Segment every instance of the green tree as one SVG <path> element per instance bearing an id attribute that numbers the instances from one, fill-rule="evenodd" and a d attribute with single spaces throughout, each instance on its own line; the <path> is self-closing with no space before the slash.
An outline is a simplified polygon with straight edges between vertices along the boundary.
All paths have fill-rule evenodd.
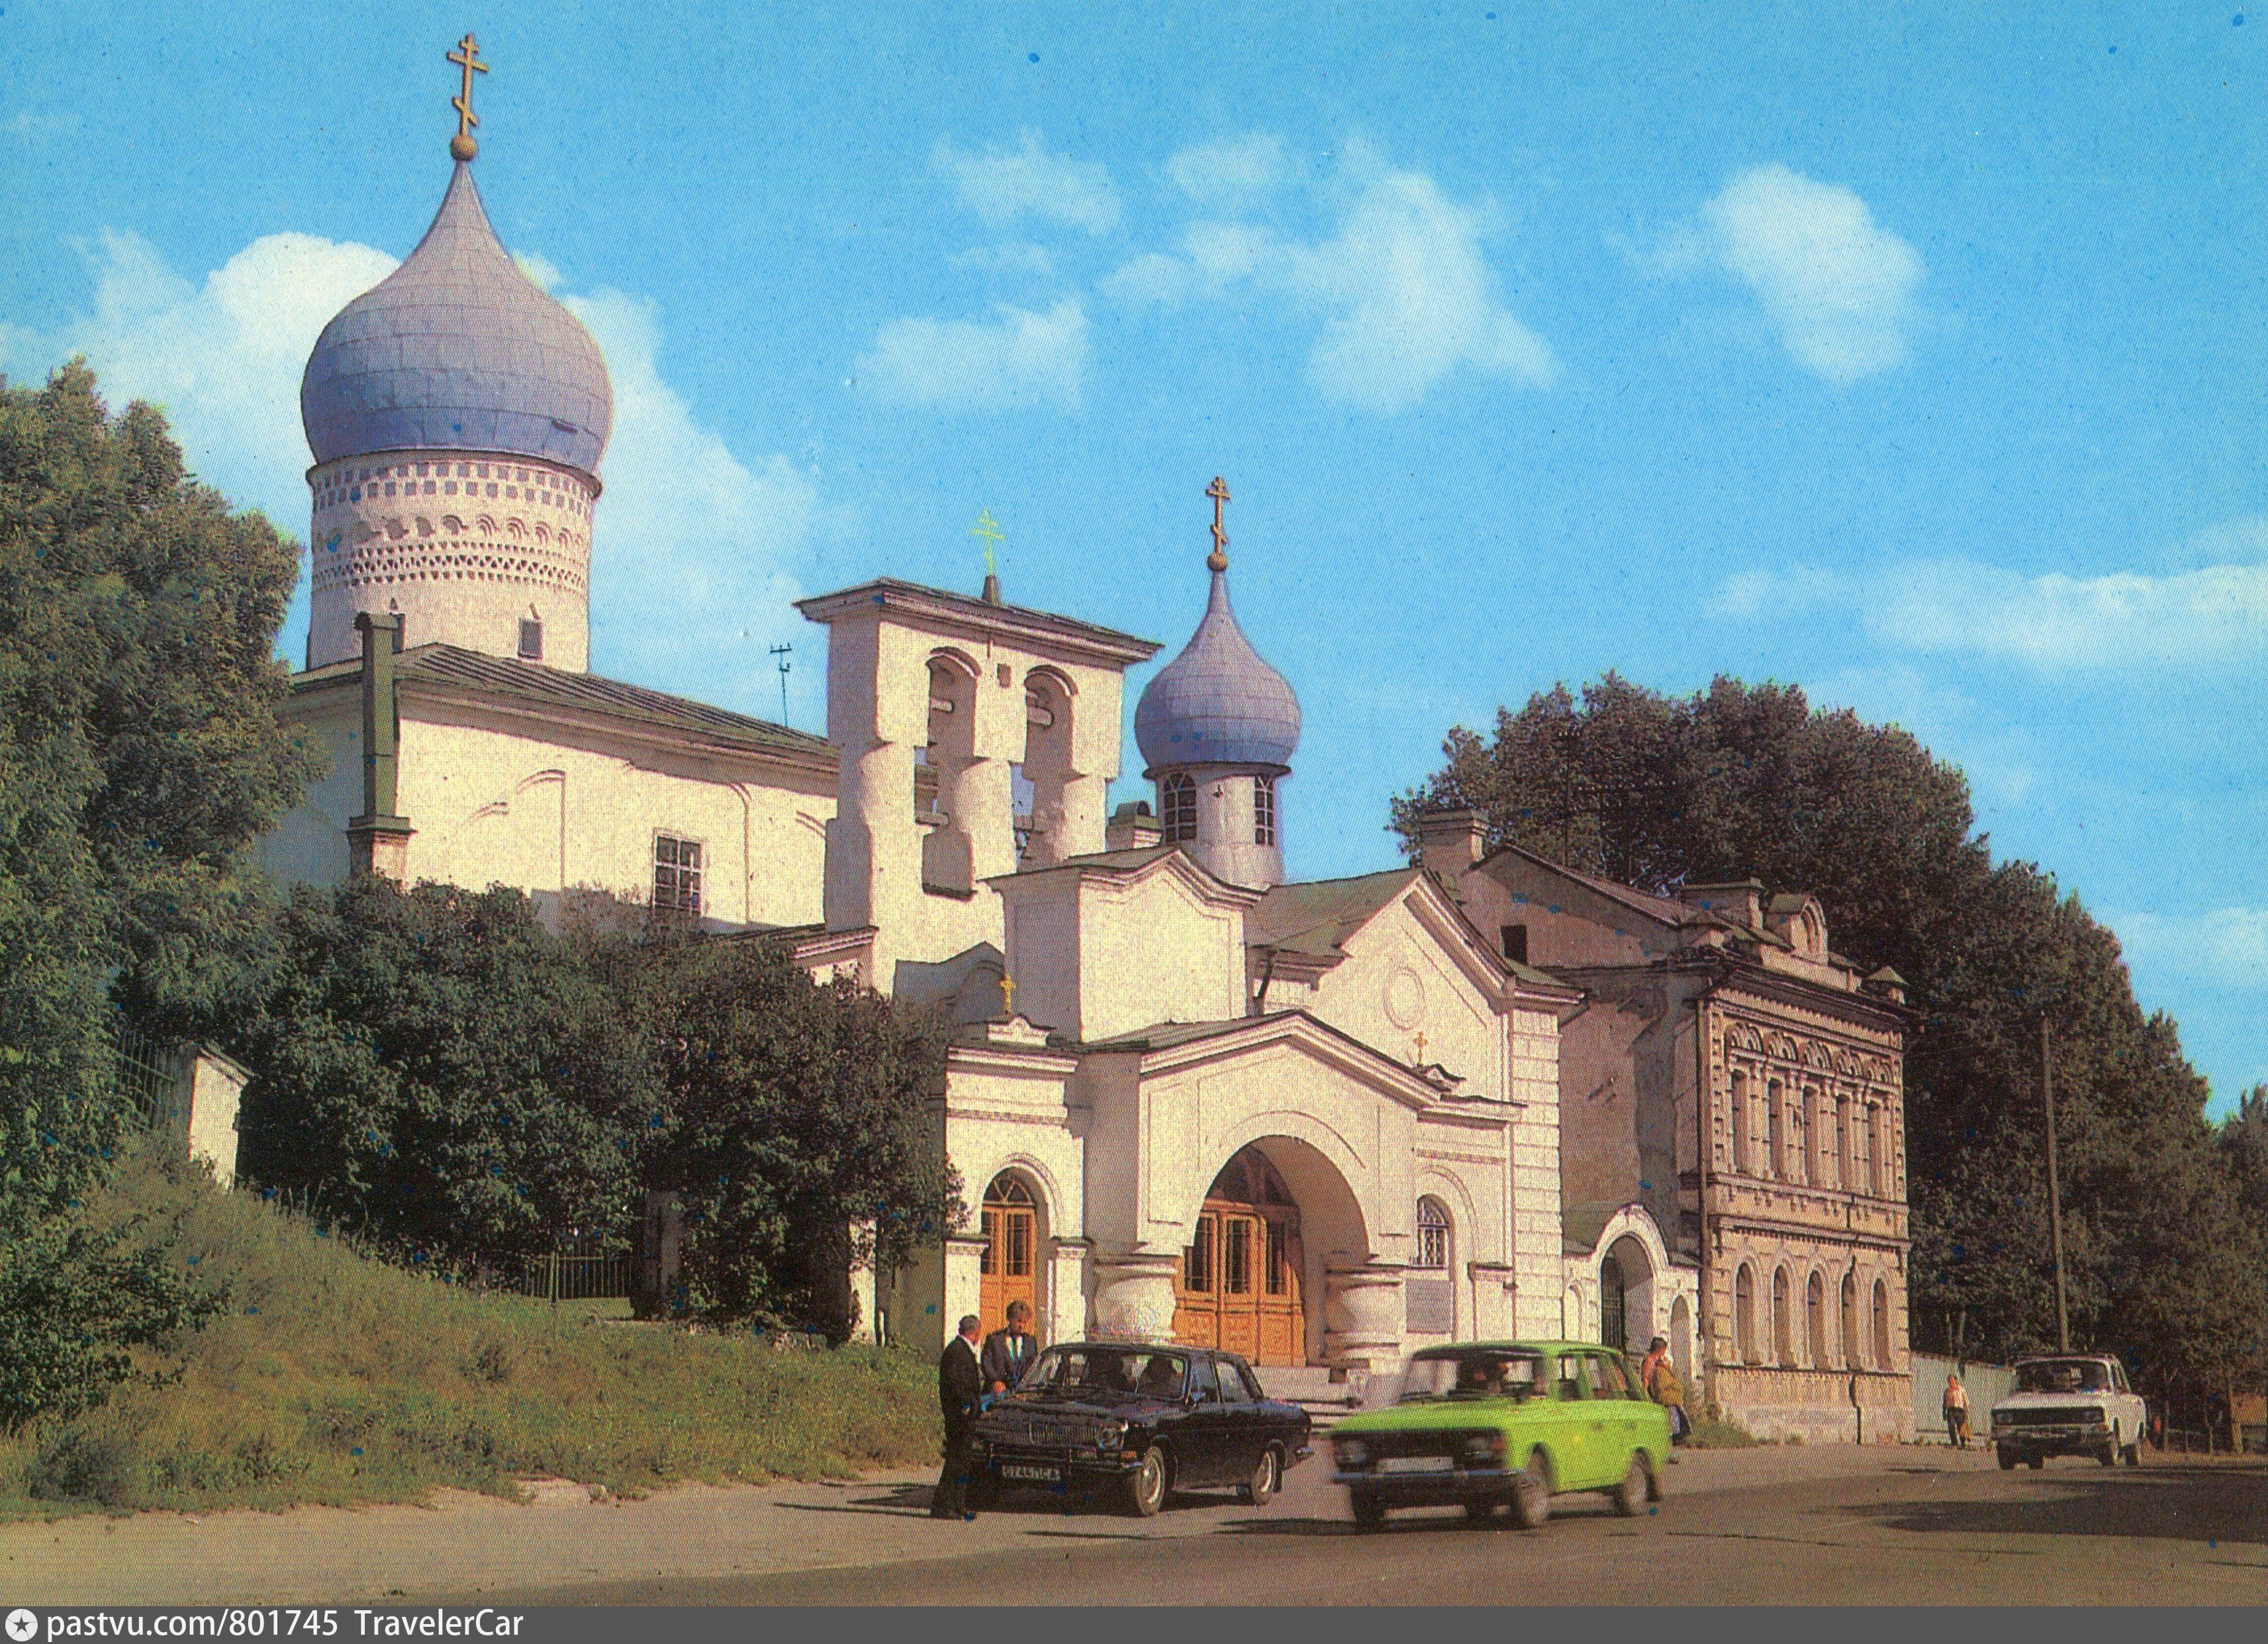
<path id="1" fill-rule="evenodd" d="M 159 413 L 140 403 L 111 418 L 84 363 L 73 362 L 37 389 L 0 390 L 0 1281 L 12 1298 L 71 1295 L 88 1303 L 76 1317 L 33 1310 L 0 1352 L 0 1409 L 25 1412 L 68 1386 L 96 1387 L 119 1350 L 164 1322 L 119 1288 L 136 1260 L 119 1240 L 73 1232 L 77 1197 L 116 1148 L 126 1116 L 114 1078 L 114 1024 L 122 1009 L 158 1030 L 208 1024 L 249 986 L 262 962 L 267 908 L 254 844 L 321 768 L 319 752 L 278 723 L 287 679 L 272 650 L 297 569 L 296 548 L 257 514 L 240 514 L 188 474 Z"/>
<path id="2" fill-rule="evenodd" d="M 649 1075 L 649 1047 L 606 972 L 585 950 L 546 928 L 526 894 L 503 886 L 479 892 L 430 883 L 405 892 L 382 877 L 363 877 L 335 890 L 300 886 L 276 921 L 280 956 L 275 989 L 239 1029 L 233 1044 L 254 1073 L 239 1121 L 243 1171 L 407 1259 L 460 1266 L 540 1254 L 571 1232 L 622 1243 L 631 1223 L 646 1120 L 658 1112 L 660 1090 Z"/>
<path id="3" fill-rule="evenodd" d="M 852 1325 L 841 1278 L 851 1257 L 894 1267 L 956 1226 L 961 1183 L 946 1160 L 930 1098 L 943 1090 L 945 1032 L 942 1024 L 847 981 L 818 984 L 770 943 L 664 935 L 639 968 L 637 1015 L 658 1031 L 667 1097 L 652 1185 L 680 1193 L 685 1215 L 684 1265 L 693 1305 L 726 1316 L 812 1324 L 839 1340 Z"/>
<path id="4" fill-rule="evenodd" d="M 1518 843 L 1576 869 L 1653 890 L 1749 876 L 1820 896 L 1837 950 L 1867 971 L 1887 964 L 1907 979 L 1915 1017 L 1907 1053 L 1907 1144 L 1914 1245 L 1910 1294 L 1917 1341 L 1999 1354 L 2054 1345 L 2056 1331 L 2041 1098 L 2039 1023 L 2044 1015 L 2055 1033 L 2060 1164 L 2073 1328 L 2080 1339 L 2125 1350 L 2140 1370 L 2171 1384 L 2229 1350 L 2228 1307 L 2213 1290 L 2226 1276 L 2228 1188 L 2207 1145 L 2204 1084 L 2182 1059 L 2174 1023 L 2138 1008 L 2114 936 L 2033 863 L 1996 862 L 1975 823 L 1965 779 L 1903 730 L 1811 708 L 1800 688 L 1721 679 L 1691 698 L 1668 698 L 1609 674 L 1575 697 L 1564 686 L 1498 715 L 1492 739 L 1458 727 L 1447 737 L 1444 768 L 1394 804 L 1393 824 L 1410 840 L 1421 811 L 1456 804 L 1479 811 L 1491 843 Z M 2176 1225 L 2156 1213 L 2169 1203 L 2184 1207 Z"/>

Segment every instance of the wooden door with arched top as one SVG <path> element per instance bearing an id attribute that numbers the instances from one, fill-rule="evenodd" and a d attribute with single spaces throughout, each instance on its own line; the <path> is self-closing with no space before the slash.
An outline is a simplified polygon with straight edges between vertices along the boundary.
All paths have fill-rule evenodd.
<path id="1" fill-rule="evenodd" d="M 1230 1162 L 1215 1180 L 1176 1268 L 1174 1337 L 1179 1343 L 1233 1350 L 1262 1365 L 1299 1365 L 1306 1362 L 1306 1323 L 1303 1303 L 1299 1210 L 1274 1169 L 1256 1149 L 1247 1149 Z"/>
<path id="2" fill-rule="evenodd" d="M 984 1195 L 980 1214 L 980 1231 L 984 1243 L 980 1254 L 980 1317 L 986 1334 L 1005 1325 L 1009 1304 L 1020 1299 L 1032 1307 L 1036 1319 L 1036 1206 L 1027 1185 L 1006 1171 L 995 1178 Z"/>

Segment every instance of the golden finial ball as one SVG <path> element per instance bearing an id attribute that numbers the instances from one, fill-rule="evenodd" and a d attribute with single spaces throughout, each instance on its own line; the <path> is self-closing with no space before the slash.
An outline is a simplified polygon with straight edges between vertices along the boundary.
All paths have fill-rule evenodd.
<path id="1" fill-rule="evenodd" d="M 1216 573 L 1223 572 L 1228 568 L 1228 561 L 1225 553 L 1217 549 L 1208 554 L 1205 563 L 1210 570 Z"/>
<path id="2" fill-rule="evenodd" d="M 475 159 L 477 152 L 477 143 L 473 137 L 466 134 L 459 134 L 450 140 L 449 151 L 453 158 L 460 163 L 468 163 Z"/>

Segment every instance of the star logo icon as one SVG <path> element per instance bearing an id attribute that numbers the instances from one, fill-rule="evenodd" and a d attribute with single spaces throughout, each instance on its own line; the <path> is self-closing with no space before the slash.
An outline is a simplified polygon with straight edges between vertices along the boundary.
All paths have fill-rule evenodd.
<path id="1" fill-rule="evenodd" d="M 38 1618 L 33 1611 L 26 1608 L 18 1607 L 10 1611 L 5 1622 L 6 1637 L 15 1644 L 29 1644 L 37 1635 L 39 1629 Z"/>

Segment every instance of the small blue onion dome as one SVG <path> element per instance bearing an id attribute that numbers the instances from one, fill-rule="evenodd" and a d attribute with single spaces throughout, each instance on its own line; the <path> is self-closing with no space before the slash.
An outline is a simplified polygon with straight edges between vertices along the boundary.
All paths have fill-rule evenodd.
<path id="1" fill-rule="evenodd" d="M 317 462 L 390 451 L 458 450 L 522 455 L 550 460 L 594 476 L 611 429 L 612 392 L 601 350 L 584 326 L 514 265 L 491 228 L 466 164 L 459 163 L 436 217 L 415 251 L 389 277 L 347 305 L 327 325 L 305 369 L 301 392 L 303 425 Z"/>
<path id="2" fill-rule="evenodd" d="M 1188 645 L 1147 685 L 1138 704 L 1134 721 L 1138 743 L 1151 771 L 1200 764 L 1269 767 L 1287 771 L 1302 725 L 1298 701 L 1287 681 L 1254 650 L 1233 615 L 1225 567 L 1214 569 L 1207 612 Z"/>

